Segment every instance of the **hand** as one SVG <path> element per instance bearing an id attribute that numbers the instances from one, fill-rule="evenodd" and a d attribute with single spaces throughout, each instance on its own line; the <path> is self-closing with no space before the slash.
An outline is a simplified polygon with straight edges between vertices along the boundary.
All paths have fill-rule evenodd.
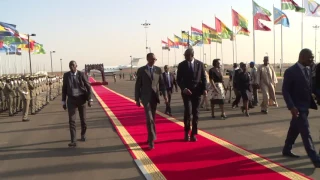
<path id="1" fill-rule="evenodd" d="M 88 107 L 92 107 L 92 101 L 89 101 L 88 103 Z"/>
<path id="2" fill-rule="evenodd" d="M 139 107 L 141 107 L 140 101 L 136 101 L 136 105 Z"/>
<path id="3" fill-rule="evenodd" d="M 189 89 L 185 88 L 183 91 L 183 93 L 187 95 L 191 95 L 192 93 Z"/>
<path id="4" fill-rule="evenodd" d="M 206 96 L 207 96 L 207 92 L 208 91 L 204 90 L 203 95 Z"/>
<path id="5" fill-rule="evenodd" d="M 295 108 L 290 109 L 291 113 L 293 118 L 298 118 L 299 114 L 299 113 L 298 109 L 294 107 Z"/>
<path id="6" fill-rule="evenodd" d="M 164 97 L 165 104 L 168 104 L 168 100 L 167 97 Z"/>
<path id="7" fill-rule="evenodd" d="M 66 110 L 67 109 L 66 105 L 63 105 L 63 109 Z"/>

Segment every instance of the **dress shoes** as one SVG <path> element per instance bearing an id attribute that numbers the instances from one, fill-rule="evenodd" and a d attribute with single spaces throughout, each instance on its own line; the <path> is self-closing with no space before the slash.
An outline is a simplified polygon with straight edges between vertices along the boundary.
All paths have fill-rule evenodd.
<path id="1" fill-rule="evenodd" d="M 81 136 L 80 142 L 81 141 L 85 142 L 86 141 L 86 137 L 85 136 Z"/>
<path id="2" fill-rule="evenodd" d="M 191 135 L 190 140 L 192 142 L 196 142 L 197 140 L 196 136 L 195 135 Z"/>
<path id="3" fill-rule="evenodd" d="M 150 142 L 149 143 L 149 148 L 150 150 L 154 149 L 154 142 L 152 141 Z"/>
<path id="4" fill-rule="evenodd" d="M 295 154 L 290 151 L 288 152 L 282 152 L 282 155 L 286 157 L 297 158 L 301 157 L 300 156 Z"/>
<path id="5" fill-rule="evenodd" d="M 185 132 L 184 141 L 189 141 L 189 136 L 188 132 Z"/>
<path id="6" fill-rule="evenodd" d="M 72 142 L 67 145 L 70 147 L 76 147 L 78 145 L 74 142 Z"/>
<path id="7" fill-rule="evenodd" d="M 320 168 L 320 162 L 313 162 L 314 167 L 316 168 Z"/>
<path id="8" fill-rule="evenodd" d="M 23 122 L 27 122 L 31 120 L 28 119 L 22 119 Z"/>

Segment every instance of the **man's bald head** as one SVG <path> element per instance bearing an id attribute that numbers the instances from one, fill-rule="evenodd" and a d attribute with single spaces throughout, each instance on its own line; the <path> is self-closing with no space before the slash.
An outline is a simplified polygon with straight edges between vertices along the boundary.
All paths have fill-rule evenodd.
<path id="1" fill-rule="evenodd" d="M 76 61 L 73 60 L 69 62 L 69 67 L 71 72 L 73 72 L 73 73 L 77 71 L 77 65 Z"/>
<path id="2" fill-rule="evenodd" d="M 302 49 L 299 54 L 299 60 L 298 62 L 305 66 L 310 66 L 313 62 L 314 57 L 312 51 L 310 49 L 304 48 L 306 49 Z"/>
<path id="3" fill-rule="evenodd" d="M 192 60 L 194 56 L 194 52 L 193 48 L 189 48 L 185 51 L 184 55 L 186 60 L 191 61 Z"/>

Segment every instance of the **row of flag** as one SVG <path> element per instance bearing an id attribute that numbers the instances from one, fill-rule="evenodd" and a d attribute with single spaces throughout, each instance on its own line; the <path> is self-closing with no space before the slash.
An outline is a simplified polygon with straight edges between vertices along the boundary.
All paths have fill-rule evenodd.
<path id="1" fill-rule="evenodd" d="M 235 39 L 236 35 L 242 35 L 249 36 L 250 34 L 248 27 L 248 20 L 243 16 L 233 9 L 232 10 L 232 26 L 235 27 L 235 32 L 231 30 L 222 22 L 219 18 L 215 17 L 215 28 L 210 27 L 206 24 L 202 23 L 202 29 L 191 27 L 191 34 L 185 31 L 182 31 L 181 37 L 174 34 L 174 40 L 167 38 L 168 41 L 162 40 L 162 49 L 169 50 L 172 48 L 179 48 L 179 46 L 188 47 L 188 38 L 189 40 L 189 46 L 201 46 L 204 44 L 210 44 L 213 42 L 221 44 L 223 39 L 229 39 L 232 41 Z M 282 10 L 293 10 L 297 12 L 303 13 L 307 16 L 320 17 L 320 4 L 313 0 L 304 0 L 304 7 L 309 7 L 305 9 L 301 7 L 293 0 L 281 0 L 281 10 L 274 7 L 273 10 L 274 16 L 273 20 L 275 25 L 279 24 L 286 27 L 290 26 L 289 20 L 286 14 Z M 267 31 L 271 31 L 271 29 L 262 23 L 261 20 L 267 21 L 271 21 L 270 16 L 272 15 L 271 12 L 257 4 L 255 1 L 252 1 L 253 7 L 253 24 L 254 30 Z"/>
<path id="2" fill-rule="evenodd" d="M 0 53 L 5 53 L 8 55 L 21 55 L 21 51 L 29 51 L 33 53 L 34 54 L 45 54 L 45 51 L 42 44 L 36 42 L 28 37 L 28 35 L 20 33 L 16 28 L 16 25 L 2 22 L 0 22 Z M 29 38 L 29 43 L 28 41 Z"/>

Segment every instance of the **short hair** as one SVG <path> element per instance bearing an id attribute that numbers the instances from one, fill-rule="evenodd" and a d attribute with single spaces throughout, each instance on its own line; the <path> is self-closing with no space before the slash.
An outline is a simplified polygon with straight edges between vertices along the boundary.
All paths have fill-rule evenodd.
<path id="1" fill-rule="evenodd" d="M 304 48 L 306 49 L 302 49 L 299 54 L 299 60 L 303 58 L 301 57 L 304 57 L 307 53 L 311 53 L 312 55 L 312 51 L 310 49 Z"/>
<path id="2" fill-rule="evenodd" d="M 240 67 L 242 67 L 246 66 L 246 64 L 242 62 L 240 63 Z"/>
<path id="3" fill-rule="evenodd" d="M 217 66 L 215 65 L 221 60 L 219 59 L 214 59 L 212 63 L 213 66 Z"/>
<path id="4" fill-rule="evenodd" d="M 170 66 L 166 65 L 165 64 L 164 68 L 168 68 Z"/>
<path id="5" fill-rule="evenodd" d="M 264 56 L 264 59 L 268 59 L 269 61 L 269 56 Z"/>
<path id="6" fill-rule="evenodd" d="M 191 55 L 194 55 L 194 51 L 192 47 L 190 47 L 184 52 L 187 53 L 185 52 L 190 52 Z"/>
<path id="7" fill-rule="evenodd" d="M 73 62 L 76 66 L 77 65 L 76 61 L 72 60 L 69 62 L 69 67 Z"/>
<path id="8" fill-rule="evenodd" d="M 148 58 L 154 55 L 154 53 L 148 53 L 146 57 L 148 61 Z"/>

